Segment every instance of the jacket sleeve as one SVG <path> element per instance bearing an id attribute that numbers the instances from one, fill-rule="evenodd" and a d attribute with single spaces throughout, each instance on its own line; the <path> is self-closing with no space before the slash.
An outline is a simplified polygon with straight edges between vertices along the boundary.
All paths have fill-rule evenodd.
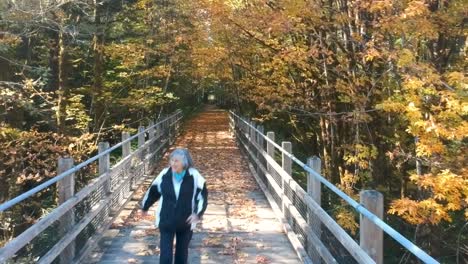
<path id="1" fill-rule="evenodd" d="M 207 207 L 208 191 L 206 186 L 206 182 L 204 182 L 200 192 L 198 195 L 197 199 L 198 203 L 198 210 L 197 214 L 199 218 L 202 218 L 203 215 L 206 210 Z"/>
<path id="2" fill-rule="evenodd" d="M 145 195 L 140 205 L 142 210 L 144 211 L 148 211 L 151 206 L 161 197 L 161 184 L 163 175 L 167 172 L 167 169 L 164 170 L 160 172 L 160 173 L 153 182 L 145 194 Z"/>

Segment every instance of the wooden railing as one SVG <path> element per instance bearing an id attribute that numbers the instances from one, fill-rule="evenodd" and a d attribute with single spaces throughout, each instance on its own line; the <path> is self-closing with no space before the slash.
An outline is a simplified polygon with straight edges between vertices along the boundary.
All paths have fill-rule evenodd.
<path id="1" fill-rule="evenodd" d="M 138 185 L 153 168 L 158 160 L 172 143 L 179 131 L 180 121 L 183 113 L 179 110 L 174 113 L 158 120 L 150 122 L 147 128 L 139 127 L 137 134 L 130 136 L 128 132 L 122 132 L 122 142 L 109 148 L 109 143 L 105 142 L 99 143 L 99 154 L 74 167 L 72 158 L 60 158 L 58 162 L 58 174 L 55 178 L 12 200 L 0 205 L 2 214 L 11 207 L 30 197 L 34 194 L 55 183 L 58 194 L 58 206 L 0 249 L 0 263 L 77 263 L 90 251 L 111 223 L 124 204 L 128 201 Z M 99 176 L 91 181 L 88 185 L 75 193 L 75 173 L 98 159 Z M 114 165 L 110 167 L 110 153 L 117 149 L 122 149 L 122 158 Z M 134 138 L 138 140 L 138 147 L 135 151 L 131 151 L 131 142 Z"/>
<path id="2" fill-rule="evenodd" d="M 230 128 L 248 159 L 253 173 L 257 181 L 283 222 L 286 233 L 304 263 L 383 263 L 383 238 L 384 232 L 393 238 L 409 251 L 425 263 L 439 263 L 430 256 L 382 221 L 383 215 L 383 197 L 380 192 L 369 190 L 361 191 L 360 196 L 361 202 L 357 203 L 328 181 L 321 174 L 321 160 L 317 157 L 310 157 L 305 165 L 292 154 L 292 146 L 290 142 L 282 142 L 281 146 L 275 143 L 275 132 L 268 132 L 265 136 L 263 127 L 230 111 Z M 352 238 L 321 206 L 321 188 L 322 184 L 343 199 L 360 214 L 359 243 Z M 292 177 L 292 168 L 293 162 L 307 173 L 307 192 Z M 281 153 L 281 165 L 276 160 L 278 153 Z"/>

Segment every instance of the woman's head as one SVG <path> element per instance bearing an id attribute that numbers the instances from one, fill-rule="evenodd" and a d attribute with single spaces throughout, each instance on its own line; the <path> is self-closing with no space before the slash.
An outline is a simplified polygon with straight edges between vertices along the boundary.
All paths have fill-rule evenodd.
<path id="1" fill-rule="evenodd" d="M 172 169 L 176 172 L 180 172 L 193 166 L 193 162 L 190 154 L 188 150 L 184 148 L 176 148 L 170 155 L 169 159 L 169 163 Z"/>

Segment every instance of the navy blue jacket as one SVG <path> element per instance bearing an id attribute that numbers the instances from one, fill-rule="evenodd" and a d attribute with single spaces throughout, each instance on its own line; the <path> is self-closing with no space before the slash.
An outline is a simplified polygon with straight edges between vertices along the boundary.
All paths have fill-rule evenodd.
<path id="1" fill-rule="evenodd" d="M 147 211 L 155 202 L 159 200 L 158 206 L 156 212 L 156 218 L 155 225 L 161 229 L 174 231 L 176 230 L 193 229 L 195 224 L 190 225 L 185 222 L 192 213 L 196 213 L 201 219 L 207 207 L 207 197 L 208 193 L 205 180 L 195 168 L 191 168 L 187 169 L 185 174 L 181 183 L 178 183 L 173 180 L 172 171 L 169 167 L 162 170 L 152 183 L 150 187 L 147 191 L 141 203 L 141 207 L 143 211 Z M 178 198 L 176 196 L 176 192 L 173 184 L 180 184 L 180 188 Z"/>

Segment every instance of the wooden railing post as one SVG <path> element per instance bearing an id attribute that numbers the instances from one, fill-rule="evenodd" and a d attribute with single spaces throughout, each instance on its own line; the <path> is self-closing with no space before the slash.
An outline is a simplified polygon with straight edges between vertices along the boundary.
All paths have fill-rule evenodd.
<path id="1" fill-rule="evenodd" d="M 105 155 L 100 157 L 99 160 L 99 175 L 101 175 L 108 172 L 110 168 L 110 156 L 111 155 L 107 154 Z M 105 195 L 108 196 L 111 192 L 111 179 L 110 177 L 103 183 L 103 187 Z M 107 142 L 99 142 L 98 147 L 98 152 L 101 153 L 105 151 L 109 148 L 109 143 Z"/>
<path id="2" fill-rule="evenodd" d="M 319 180 L 314 177 L 311 173 L 308 173 L 307 182 L 307 192 L 310 197 L 321 207 L 321 184 Z M 308 223 L 312 230 L 319 240 L 321 239 L 321 222 L 318 217 L 309 210 L 307 219 Z M 318 156 L 314 156 L 307 159 L 307 165 L 320 175 L 321 173 L 321 160 Z M 315 249 L 313 245 L 308 244 L 308 250 L 311 257 L 313 263 L 321 264 L 321 257 Z"/>
<path id="3" fill-rule="evenodd" d="M 242 130 L 244 134 L 248 133 L 248 123 L 244 122 L 242 122 Z M 245 117 L 244 120 L 246 120 Z"/>
<path id="4" fill-rule="evenodd" d="M 173 128 L 174 132 L 174 143 L 176 139 L 178 134 L 178 126 L 179 124 L 177 120 L 178 120 L 178 115 L 176 115 L 178 114 L 174 115 L 174 124 Z"/>
<path id="5" fill-rule="evenodd" d="M 173 117 L 171 117 L 173 116 L 169 117 L 168 122 L 168 133 L 169 145 L 172 145 L 173 143 L 173 127 L 172 125 L 173 121 Z"/>
<path id="6" fill-rule="evenodd" d="M 252 121 L 251 120 L 249 129 L 250 133 L 250 144 L 251 150 L 253 153 L 257 153 L 257 151 L 255 147 L 256 141 L 256 133 L 255 129 L 256 125 L 255 122 Z M 258 170 L 258 164 L 255 163 L 257 162 L 253 162 L 253 165 L 256 171 Z"/>
<path id="7" fill-rule="evenodd" d="M 274 159 L 275 149 L 274 145 L 268 141 L 267 144 L 267 153 L 270 157 Z M 269 131 L 268 133 L 267 131 L 267 136 L 270 140 L 274 142 L 275 140 L 275 133 L 271 131 Z M 272 174 L 272 169 L 268 162 L 267 163 L 267 169 L 270 174 Z"/>
<path id="8" fill-rule="evenodd" d="M 253 143 L 255 143 L 255 137 L 256 133 L 254 127 L 255 129 L 255 122 L 251 121 L 250 124 L 249 128 L 250 134 L 249 133 L 250 137 L 250 141 Z M 253 150 L 254 152 L 254 149 Z"/>
<path id="9" fill-rule="evenodd" d="M 171 127 L 173 139 L 172 138 L 172 142 L 175 142 L 176 136 L 177 135 L 176 132 L 176 123 L 175 125 L 176 120 L 177 120 L 175 115 L 173 115 L 173 117 L 171 119 L 171 124 L 174 124 Z"/>
<path id="10" fill-rule="evenodd" d="M 161 135 L 161 124 L 159 123 L 159 119 L 156 119 L 156 122 L 157 124 L 155 128 L 155 136 L 158 137 Z"/>
<path id="11" fill-rule="evenodd" d="M 229 121 L 230 119 L 229 125 L 229 129 L 230 133 L 234 134 L 235 126 L 235 118 L 232 113 L 229 113 Z"/>
<path id="12" fill-rule="evenodd" d="M 154 121 L 151 120 L 149 123 L 148 136 L 148 141 L 150 141 L 150 142 L 154 139 L 155 135 Z M 148 146 L 148 155 L 153 153 L 155 148 L 155 144 L 153 143 Z M 149 164 L 148 167 L 150 166 Z"/>
<path id="13" fill-rule="evenodd" d="M 142 132 L 146 129 L 145 128 L 144 126 L 139 126 L 138 129 L 138 148 L 142 147 L 145 143 L 145 133 Z M 144 158 L 144 152 L 141 152 L 141 160 L 145 159 Z"/>
<path id="14" fill-rule="evenodd" d="M 383 264 L 383 231 L 368 219 L 360 214 L 360 245 L 363 250 L 378 264 Z M 363 206 L 381 219 L 383 218 L 383 196 L 380 192 L 373 190 L 365 190 L 360 192 L 360 201 Z"/>
<path id="15" fill-rule="evenodd" d="M 291 158 L 284 153 L 282 153 L 282 167 L 283 169 L 287 174 L 292 176 L 292 162 Z M 292 146 L 291 142 L 286 141 L 282 141 L 282 148 L 288 152 L 288 153 L 292 153 Z M 287 196 L 286 195 L 285 190 L 286 184 L 284 179 L 282 176 L 281 183 L 281 188 L 282 194 L 281 192 L 282 197 Z M 284 199 L 282 198 L 282 202 L 281 207 L 284 215 L 286 216 Z"/>
<path id="16" fill-rule="evenodd" d="M 161 113 L 160 119 L 161 121 L 160 126 L 160 134 L 164 140 L 165 134 L 165 123 L 167 122 L 161 120 L 165 120 L 163 119 L 166 117 L 162 114 Z"/>
<path id="17" fill-rule="evenodd" d="M 131 142 L 129 141 L 122 145 L 122 158 L 124 158 L 131 154 Z M 130 133 L 128 132 L 122 132 L 122 142 L 130 138 Z"/>
<path id="18" fill-rule="evenodd" d="M 130 169 L 132 165 L 132 161 L 131 159 L 128 163 L 128 165 L 129 167 L 124 168 L 124 177 L 130 177 L 130 188 L 132 191 L 135 187 L 135 181 L 133 175 L 130 170 Z M 131 142 L 129 141 L 122 145 L 122 160 L 130 155 L 131 155 Z M 130 138 L 130 133 L 128 132 L 122 132 L 122 142 L 123 142 L 129 138 Z"/>
<path id="19" fill-rule="evenodd" d="M 282 166 L 283 170 L 287 172 L 290 175 L 292 175 L 292 162 L 291 158 L 284 153 L 282 153 Z M 283 141 L 282 144 L 282 148 L 291 154 L 292 152 L 292 146 L 291 142 L 285 141 Z"/>
<path id="20" fill-rule="evenodd" d="M 180 120 L 179 120 L 181 117 L 181 112 L 179 111 L 176 116 L 177 123 L 176 124 L 176 134 L 178 134 L 179 136 L 180 132 Z"/>
<path id="21" fill-rule="evenodd" d="M 244 122 L 245 128 L 245 133 L 249 134 L 250 136 L 249 132 L 250 134 L 249 126 L 250 122 L 248 120 L 245 124 Z M 246 118 L 245 120 L 247 120 Z"/>
<path id="22" fill-rule="evenodd" d="M 140 149 L 145 143 L 145 133 L 142 132 L 146 129 L 145 128 L 144 126 L 139 126 L 138 131 L 138 149 Z M 145 151 L 141 151 L 139 155 L 139 160 L 144 163 L 145 161 L 146 152 Z M 143 164 L 144 169 L 144 173 L 146 173 L 146 164 Z"/>
<path id="23" fill-rule="evenodd" d="M 259 131 L 259 133 L 257 133 L 257 141 L 256 141 L 259 148 L 259 149 L 257 152 L 257 159 L 260 164 L 262 164 L 262 162 L 260 162 L 264 159 L 261 159 L 262 155 L 262 153 L 260 152 L 264 151 L 264 146 L 263 144 L 264 140 L 263 135 L 264 131 L 264 127 L 261 125 L 260 124 L 257 128 Z M 261 165 L 257 165 L 257 174 L 259 175 L 263 174 L 260 166 Z"/>
<path id="24" fill-rule="evenodd" d="M 71 174 L 57 182 L 58 198 L 58 205 L 62 204 L 74 195 L 74 190 L 75 180 L 74 174 Z M 58 236 L 63 237 L 68 232 L 72 229 L 75 224 L 75 220 L 74 209 L 72 208 L 60 218 L 59 223 L 59 232 Z M 73 240 L 61 253 L 59 258 L 61 264 L 65 264 L 72 263 L 75 255 L 75 241 Z M 74 166 L 74 162 L 72 158 L 58 158 L 58 168 L 57 172 L 60 174 L 70 169 Z"/>
<path id="25" fill-rule="evenodd" d="M 139 135 L 138 136 L 138 147 L 140 147 L 144 145 L 145 141 L 145 133 L 142 132 L 146 129 L 145 128 L 144 126 L 139 126 L 138 131 Z"/>
<path id="26" fill-rule="evenodd" d="M 151 122 L 150 120 L 148 127 L 149 125 L 148 136 L 149 140 L 153 139 L 155 135 L 154 123 L 155 122 L 151 120 Z"/>

